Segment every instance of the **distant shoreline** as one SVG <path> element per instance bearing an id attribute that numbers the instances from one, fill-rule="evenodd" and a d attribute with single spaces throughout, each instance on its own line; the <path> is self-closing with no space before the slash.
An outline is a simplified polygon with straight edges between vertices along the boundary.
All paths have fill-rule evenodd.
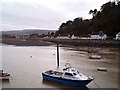
<path id="1" fill-rule="evenodd" d="M 1 40 L 0 39 L 0 43 L 6 44 L 9 45 L 24 46 L 49 46 L 55 44 L 53 43 L 40 40 L 33 40 L 19 39 L 15 39 L 5 38 Z"/>
<path id="2" fill-rule="evenodd" d="M 77 40 L 69 39 L 29 39 L 31 40 L 22 39 L 8 38 L 3 38 L 5 39 L 0 39 L 0 42 L 4 44 L 12 45 L 21 46 L 46 46 L 55 45 L 55 43 L 58 43 L 64 45 L 79 46 L 94 47 L 109 47 L 118 48 L 120 45 L 120 41 L 112 40 L 79 40 L 75 39 Z"/>

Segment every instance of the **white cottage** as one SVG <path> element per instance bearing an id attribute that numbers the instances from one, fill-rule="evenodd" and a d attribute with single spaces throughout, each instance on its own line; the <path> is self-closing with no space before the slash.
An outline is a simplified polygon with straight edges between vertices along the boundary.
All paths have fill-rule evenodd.
<path id="1" fill-rule="evenodd" d="M 105 34 L 101 35 L 92 35 L 91 34 L 90 39 L 97 39 L 106 40 L 107 36 L 108 35 Z"/>
<path id="2" fill-rule="evenodd" d="M 74 35 L 74 33 L 71 37 L 71 39 L 81 39 L 77 36 Z"/>
<path id="3" fill-rule="evenodd" d="M 116 40 L 120 40 L 120 31 L 117 35 L 116 33 Z"/>

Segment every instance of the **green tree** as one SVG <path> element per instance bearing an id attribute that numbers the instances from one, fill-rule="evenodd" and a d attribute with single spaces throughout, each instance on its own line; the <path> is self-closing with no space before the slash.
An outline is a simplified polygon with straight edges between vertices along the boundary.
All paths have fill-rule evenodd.
<path id="1" fill-rule="evenodd" d="M 87 19 L 85 20 L 81 17 L 75 18 L 73 21 L 69 20 L 65 23 L 62 23 L 59 28 L 59 31 L 56 32 L 57 35 L 62 34 L 68 34 L 83 35 L 88 35 L 93 32 L 97 32 L 102 31 L 107 34 L 107 35 L 111 37 L 115 37 L 115 36 L 119 31 L 120 33 L 120 1 L 118 0 L 112 2 L 110 1 L 102 5 L 100 10 L 99 11 L 96 9 L 91 10 L 90 9 L 89 14 L 92 14 L 93 18 L 91 19 Z"/>

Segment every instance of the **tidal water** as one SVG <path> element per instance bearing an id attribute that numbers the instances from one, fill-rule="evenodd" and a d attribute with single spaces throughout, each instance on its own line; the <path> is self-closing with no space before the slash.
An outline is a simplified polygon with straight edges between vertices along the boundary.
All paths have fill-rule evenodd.
<path id="1" fill-rule="evenodd" d="M 18 46 L 2 45 L 1 47 L 2 51 L 1 53 L 2 59 L 2 67 L 5 71 L 10 73 L 11 75 L 10 80 L 8 81 L 2 81 L 2 88 L 68 88 L 71 86 L 67 86 L 60 84 L 56 83 L 47 81 L 43 81 L 42 74 L 42 72 L 51 69 L 56 69 L 61 70 L 64 66 L 67 60 L 68 61 L 69 61 L 72 66 L 77 69 L 82 73 L 88 76 L 92 76 L 96 79 L 86 86 L 88 87 L 86 88 L 118 88 L 118 65 L 116 61 L 116 60 L 104 58 L 100 60 L 89 60 L 87 56 L 86 52 L 80 51 L 75 51 L 71 50 L 66 47 L 60 47 L 60 66 L 61 67 L 57 68 L 56 53 L 56 46 L 22 46 Z M 105 67 L 108 69 L 107 72 L 103 72 L 97 71 L 97 67 Z"/>

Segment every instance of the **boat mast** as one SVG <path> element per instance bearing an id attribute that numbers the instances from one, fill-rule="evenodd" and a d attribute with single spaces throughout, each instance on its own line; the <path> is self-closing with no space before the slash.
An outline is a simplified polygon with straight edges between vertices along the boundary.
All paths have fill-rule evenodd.
<path id="1" fill-rule="evenodd" d="M 57 42 L 57 67 L 59 67 L 59 44 Z"/>

